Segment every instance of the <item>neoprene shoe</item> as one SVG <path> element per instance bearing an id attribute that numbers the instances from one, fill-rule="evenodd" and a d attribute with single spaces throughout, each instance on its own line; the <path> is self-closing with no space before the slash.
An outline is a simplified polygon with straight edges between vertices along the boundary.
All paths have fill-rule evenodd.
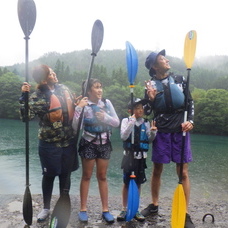
<path id="1" fill-rule="evenodd" d="M 136 214 L 134 217 L 136 220 L 141 222 L 145 221 L 145 218 L 138 210 Z"/>
<path id="2" fill-rule="evenodd" d="M 190 215 L 186 213 L 185 225 L 184 228 L 195 228 L 195 227 L 191 219 Z"/>
<path id="3" fill-rule="evenodd" d="M 127 211 L 123 211 L 125 210 L 121 211 L 121 212 L 117 217 L 117 221 L 126 221 L 126 219 Z"/>
<path id="4" fill-rule="evenodd" d="M 81 211 L 78 213 L 78 217 L 81 222 L 88 222 L 88 218 L 87 211 Z"/>
<path id="5" fill-rule="evenodd" d="M 107 212 L 103 212 L 102 214 L 102 218 L 108 223 L 114 223 L 114 219 L 113 215 L 110 214 L 108 210 Z"/>
<path id="6" fill-rule="evenodd" d="M 49 209 L 44 209 L 38 214 L 37 219 L 38 222 L 43 222 L 44 221 L 49 217 L 50 211 Z"/>
<path id="7" fill-rule="evenodd" d="M 141 214 L 145 217 L 149 216 L 149 215 L 158 213 L 158 206 L 156 206 L 153 204 L 149 204 L 146 208 L 141 211 Z"/>

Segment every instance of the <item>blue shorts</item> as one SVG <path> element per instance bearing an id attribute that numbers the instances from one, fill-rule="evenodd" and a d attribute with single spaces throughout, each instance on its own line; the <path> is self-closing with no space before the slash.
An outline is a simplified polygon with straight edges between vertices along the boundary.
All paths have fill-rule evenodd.
<path id="1" fill-rule="evenodd" d="M 169 163 L 172 161 L 176 163 L 181 163 L 182 140 L 182 132 L 173 133 L 169 133 L 157 132 L 156 136 L 153 142 L 152 151 L 152 161 L 155 163 Z M 184 163 L 188 163 L 192 161 L 192 155 L 190 141 L 190 134 L 191 133 L 187 132 L 185 137 L 184 158 Z"/>
<path id="2" fill-rule="evenodd" d="M 39 153 L 41 165 L 42 167 L 43 175 L 52 176 L 57 176 L 61 174 L 65 174 L 69 172 L 70 170 L 73 171 L 77 169 L 78 169 L 78 158 L 77 151 L 75 143 L 73 143 L 66 147 L 56 147 L 55 143 L 48 143 L 44 141 L 40 140 L 39 143 Z"/>

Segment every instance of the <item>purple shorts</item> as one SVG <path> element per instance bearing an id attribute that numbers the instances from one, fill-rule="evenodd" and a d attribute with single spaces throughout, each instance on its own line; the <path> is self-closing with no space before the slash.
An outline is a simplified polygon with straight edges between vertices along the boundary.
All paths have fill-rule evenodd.
<path id="1" fill-rule="evenodd" d="M 181 161 L 182 141 L 182 132 L 172 133 L 167 133 L 157 132 L 157 134 L 153 142 L 152 151 L 152 158 L 151 160 L 155 163 L 169 163 L 172 161 L 176 163 L 180 163 Z M 190 136 L 189 132 L 187 132 L 185 138 L 184 159 L 184 163 L 188 163 L 192 161 L 192 155 L 190 141 Z"/>

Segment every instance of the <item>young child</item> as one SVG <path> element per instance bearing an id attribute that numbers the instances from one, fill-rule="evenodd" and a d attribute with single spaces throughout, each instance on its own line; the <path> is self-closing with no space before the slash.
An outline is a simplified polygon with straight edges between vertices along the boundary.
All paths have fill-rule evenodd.
<path id="1" fill-rule="evenodd" d="M 121 125 L 121 130 L 120 134 L 123 141 L 124 155 L 122 161 L 121 167 L 123 170 L 123 182 L 124 182 L 122 190 L 122 209 L 121 213 L 117 217 L 117 221 L 126 221 L 127 209 L 128 189 L 130 180 L 130 176 L 133 171 L 136 176 L 135 181 L 138 187 L 139 193 L 141 185 L 146 181 L 145 168 L 147 168 L 146 163 L 147 152 L 149 148 L 149 143 L 151 143 L 154 138 L 156 134 L 156 128 L 152 123 L 152 128 L 149 122 L 143 118 L 144 114 L 143 106 L 147 103 L 146 99 L 142 100 L 137 97 L 133 102 L 133 105 L 129 101 L 128 107 L 128 111 L 130 114 L 133 107 L 133 115 L 128 118 L 123 118 Z M 138 212 L 136 212 L 135 219 L 139 221 L 144 221 L 145 217 Z M 132 132 L 134 137 L 132 141 Z"/>
<path id="2" fill-rule="evenodd" d="M 79 145 L 78 151 L 81 158 L 82 168 L 82 174 L 80 186 L 80 198 L 81 200 L 80 211 L 78 215 L 80 222 L 88 222 L 87 203 L 90 182 L 95 165 L 96 167 L 96 176 L 98 183 L 102 207 L 102 218 L 108 223 L 114 223 L 114 216 L 109 212 L 108 199 L 108 186 L 107 171 L 112 149 L 111 141 L 110 140 L 112 127 L 119 127 L 119 119 L 113 106 L 109 99 L 103 99 L 103 90 L 102 83 L 97 79 L 91 78 L 88 82 L 88 90 L 86 94 L 83 92 L 86 97 L 82 98 L 76 107 L 73 120 L 73 129 L 78 130 L 79 119 L 84 107 L 83 124 L 83 130 Z M 84 91 L 86 82 L 83 82 L 82 88 Z"/>

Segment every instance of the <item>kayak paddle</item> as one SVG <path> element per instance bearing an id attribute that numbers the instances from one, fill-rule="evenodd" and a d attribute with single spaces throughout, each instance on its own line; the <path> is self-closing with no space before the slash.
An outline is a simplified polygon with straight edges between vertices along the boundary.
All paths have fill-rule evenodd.
<path id="1" fill-rule="evenodd" d="M 185 140 L 186 132 L 183 132 L 182 141 L 181 159 L 180 168 L 179 179 L 179 183 L 174 193 L 174 195 L 172 205 L 171 226 L 173 228 L 184 228 L 185 221 L 186 215 L 186 200 L 182 183 L 183 173 L 183 164 L 184 156 Z M 187 69 L 188 73 L 186 86 L 185 91 L 185 103 L 184 122 L 188 121 L 187 120 L 188 100 L 189 90 L 190 72 L 194 59 L 195 55 L 196 45 L 197 36 L 196 31 L 192 30 L 191 31 L 187 33 L 185 40 L 184 51 L 184 59 Z"/>
<path id="2" fill-rule="evenodd" d="M 36 19 L 36 6 L 33 0 L 18 0 L 18 16 L 20 24 L 21 27 L 25 36 L 24 38 L 26 42 L 25 55 L 26 55 L 25 64 L 25 73 L 26 71 L 25 78 L 26 82 L 30 81 L 29 80 L 28 73 L 28 43 L 29 37 L 35 25 Z M 28 106 L 28 101 L 29 93 L 25 91 L 25 135 L 26 143 L 25 141 L 26 163 L 26 187 L 23 200 L 23 217 L 27 225 L 31 225 L 32 223 L 33 212 L 32 203 L 32 199 L 29 185 L 29 127 Z"/>
<path id="3" fill-rule="evenodd" d="M 64 190 L 63 194 L 61 194 L 54 208 L 53 212 L 51 216 L 50 228 L 66 228 L 70 218 L 71 210 L 71 203 L 69 193 L 69 189 L 64 189 Z M 92 30 L 91 42 L 92 44 L 92 54 L 91 52 L 92 58 L 88 75 L 87 82 L 91 77 L 92 69 L 94 61 L 94 59 L 100 49 L 101 46 L 103 41 L 103 25 L 101 21 L 97 19 L 94 23 Z M 78 128 L 76 134 L 75 144 L 77 145 L 83 114 L 82 112 L 80 118 Z M 71 172 L 72 168 L 69 171 L 67 179 L 66 185 L 67 187 L 70 180 Z M 72 157 L 72 166 L 73 166 L 74 157 L 73 159 Z M 86 85 L 86 91 L 87 89 L 87 83 Z"/>
<path id="4" fill-rule="evenodd" d="M 127 64 L 128 78 L 130 85 L 129 84 L 131 95 L 131 113 L 133 116 L 133 95 L 134 83 L 136 76 L 138 68 L 138 57 L 136 52 L 134 48 L 131 43 L 127 41 L 126 44 L 126 60 Z M 135 215 L 138 210 L 139 204 L 139 191 L 134 179 L 136 177 L 133 171 L 130 177 L 130 182 L 128 188 L 128 193 L 127 210 L 126 221 L 130 221 Z M 134 130 L 132 131 L 131 144 L 132 149 L 131 153 L 133 166 L 134 168 L 134 153 L 133 149 L 134 141 Z"/>
<path id="5" fill-rule="evenodd" d="M 128 80 L 130 84 L 129 87 L 130 87 L 131 97 L 131 105 L 133 102 L 133 92 L 135 85 L 134 87 L 134 82 L 137 74 L 138 68 L 138 57 L 135 49 L 132 44 L 128 41 L 126 41 L 126 60 L 127 64 Z M 131 107 L 131 112 L 133 115 L 133 111 Z"/>
<path id="6" fill-rule="evenodd" d="M 128 189 L 128 193 L 127 210 L 126 221 L 131 221 L 136 214 L 138 210 L 139 204 L 139 192 L 138 187 L 134 179 L 136 176 L 135 177 L 134 172 L 132 172 L 133 173 L 129 176 L 131 177 Z"/>

